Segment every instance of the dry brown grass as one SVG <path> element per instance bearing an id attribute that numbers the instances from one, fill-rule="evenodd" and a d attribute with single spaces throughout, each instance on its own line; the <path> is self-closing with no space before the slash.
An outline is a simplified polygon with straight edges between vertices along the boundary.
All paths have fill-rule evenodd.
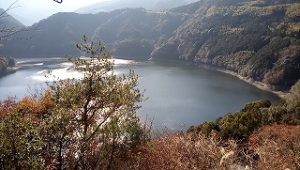
<path id="1" fill-rule="evenodd" d="M 300 169 L 300 126 L 276 125 L 272 125 L 270 126 L 266 126 L 258 130 L 250 138 L 249 143 L 255 151 L 259 156 L 260 158 L 257 163 L 257 169 L 269 170 L 280 169 L 288 169 L 293 170 Z"/>
<path id="2" fill-rule="evenodd" d="M 122 169 L 155 170 L 208 170 L 215 169 L 219 170 L 232 169 L 245 169 L 246 166 L 240 166 L 247 161 L 242 161 L 247 157 L 243 157 L 242 152 L 237 151 L 240 149 L 234 141 L 230 141 L 221 144 L 212 139 L 208 139 L 201 135 L 197 135 L 185 134 L 180 133 L 166 136 L 152 141 L 130 153 L 130 157 L 123 158 L 124 162 L 119 160 L 117 164 L 121 165 Z"/>
<path id="3" fill-rule="evenodd" d="M 151 141 L 145 145 L 136 149 L 123 158 L 116 162 L 121 169 L 144 170 L 228 170 L 251 170 L 249 169 L 257 170 L 283 170 L 287 169 L 292 170 L 300 169 L 300 126 L 276 125 L 265 126 L 253 133 L 248 141 L 238 142 L 229 140 L 220 142 L 218 142 L 214 139 L 208 139 L 201 135 L 189 134 L 184 133 L 172 134 Z"/>

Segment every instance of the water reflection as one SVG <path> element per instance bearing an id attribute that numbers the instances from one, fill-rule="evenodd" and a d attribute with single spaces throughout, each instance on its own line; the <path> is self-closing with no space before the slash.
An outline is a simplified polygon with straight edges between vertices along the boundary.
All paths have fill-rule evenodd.
<path id="1" fill-rule="evenodd" d="M 192 125 L 198 124 L 201 122 L 215 119 L 229 112 L 233 112 L 238 110 L 247 102 L 259 99 L 264 99 L 277 100 L 278 98 L 274 95 L 256 88 L 234 77 L 218 72 L 201 68 L 175 64 L 165 64 L 150 62 L 138 62 L 123 60 L 115 60 L 117 74 L 128 73 L 129 69 L 133 69 L 139 76 L 139 87 L 145 90 L 145 96 L 147 100 L 141 103 L 142 107 L 138 114 L 144 119 L 154 119 L 154 128 L 161 128 L 166 127 L 173 130 L 184 129 Z M 14 96 L 21 97 L 29 93 L 33 93 L 40 90 L 43 86 L 45 81 L 50 81 L 57 77 L 64 79 L 69 78 L 79 78 L 83 75 L 77 72 L 72 69 L 72 65 L 63 59 L 29 59 L 27 60 L 18 60 L 23 64 L 27 64 L 28 68 L 20 70 L 13 74 L 4 77 L 0 79 L 0 99 L 4 99 L 8 96 Z M 46 78 L 45 75 L 50 68 L 54 77 Z"/>

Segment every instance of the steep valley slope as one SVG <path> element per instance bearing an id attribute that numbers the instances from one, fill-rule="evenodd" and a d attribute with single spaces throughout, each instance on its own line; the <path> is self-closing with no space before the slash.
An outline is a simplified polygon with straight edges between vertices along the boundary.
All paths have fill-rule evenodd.
<path id="1" fill-rule="evenodd" d="M 151 56 L 154 59 L 158 59 L 175 60 L 179 59 L 208 64 L 233 71 L 244 77 L 252 78 L 257 81 L 261 81 L 269 85 L 274 89 L 283 90 L 287 89 L 299 79 L 300 75 L 300 69 L 299 65 L 300 61 L 300 3 L 296 1 L 268 0 L 262 1 L 243 1 L 239 0 L 221 1 L 211 1 L 207 0 L 199 3 L 200 8 L 174 32 L 171 37 L 160 42 L 155 45 L 156 47 Z"/>
<path id="2" fill-rule="evenodd" d="M 179 14 L 172 12 L 163 13 L 161 12 L 151 12 L 141 8 L 135 9 L 122 9 L 110 12 L 103 12 L 96 14 L 59 13 L 56 14 L 35 24 L 27 29 L 32 31 L 22 32 L 12 37 L 10 41 L 6 42 L 0 47 L 0 51 L 4 54 L 16 57 L 56 57 L 70 55 L 79 55 L 79 52 L 74 48 L 76 43 L 78 43 L 83 35 L 86 35 L 96 41 L 101 40 L 107 48 L 113 50 L 114 54 L 122 58 L 138 58 L 147 59 L 152 51 L 155 42 L 164 35 L 165 36 L 170 35 L 187 17 L 183 14 Z"/>
<path id="3" fill-rule="evenodd" d="M 258 0 L 254 1 L 246 0 L 203 0 L 191 4 L 162 12 L 148 11 L 140 8 L 134 9 L 123 9 L 93 14 L 58 13 L 28 28 L 33 31 L 20 33 L 0 47 L 0 53 L 17 57 L 52 57 L 71 55 L 80 55 L 74 46 L 80 39 L 85 34 L 93 39 L 103 41 L 106 47 L 113 51 L 115 57 L 130 59 L 149 59 L 161 61 L 186 61 L 205 64 L 232 71 L 244 77 L 265 83 L 274 90 L 288 90 L 300 77 L 300 2 L 296 0 Z"/>

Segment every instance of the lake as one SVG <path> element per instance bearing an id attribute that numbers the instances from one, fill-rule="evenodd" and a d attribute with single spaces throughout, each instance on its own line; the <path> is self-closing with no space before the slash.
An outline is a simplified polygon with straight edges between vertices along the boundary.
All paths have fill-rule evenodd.
<path id="1" fill-rule="evenodd" d="M 204 121 L 208 121 L 213 120 L 229 112 L 233 112 L 237 111 L 247 102 L 260 99 L 269 99 L 273 101 L 279 100 L 277 96 L 273 94 L 259 89 L 235 77 L 227 75 L 223 73 L 194 66 L 182 64 L 159 63 L 148 61 L 141 62 L 122 60 L 116 60 L 115 64 L 116 74 L 128 73 L 130 69 L 134 70 L 139 76 L 139 88 L 144 91 L 145 101 L 141 103 L 142 108 L 139 110 L 139 114 L 143 120 L 153 120 L 153 127 L 156 129 L 166 128 L 170 130 L 182 130 L 186 129 L 192 125 L 197 125 Z M 0 100 L 6 99 L 9 95 L 20 99 L 23 95 L 34 94 L 45 86 L 45 82 L 51 81 L 52 77 L 45 77 L 46 70 L 52 70 L 53 74 L 62 79 L 71 78 L 77 78 L 81 75 L 71 69 L 71 65 L 62 59 L 18 59 L 17 62 L 27 66 L 27 67 L 7 76 L 0 78 Z"/>

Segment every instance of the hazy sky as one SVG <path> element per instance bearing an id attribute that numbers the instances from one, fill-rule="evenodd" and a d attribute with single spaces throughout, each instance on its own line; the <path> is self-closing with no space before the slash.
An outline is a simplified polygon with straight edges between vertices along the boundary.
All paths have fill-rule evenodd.
<path id="1" fill-rule="evenodd" d="M 11 14 L 26 24 L 31 24 L 47 17 L 55 13 L 60 12 L 72 12 L 79 8 L 95 3 L 103 1 L 108 1 L 106 0 L 66 0 L 61 4 L 56 3 L 52 0 L 18 0 L 14 6 L 15 8 L 10 11 Z M 14 0 L 0 0 L 0 8 L 6 9 L 9 5 L 16 1 Z"/>

